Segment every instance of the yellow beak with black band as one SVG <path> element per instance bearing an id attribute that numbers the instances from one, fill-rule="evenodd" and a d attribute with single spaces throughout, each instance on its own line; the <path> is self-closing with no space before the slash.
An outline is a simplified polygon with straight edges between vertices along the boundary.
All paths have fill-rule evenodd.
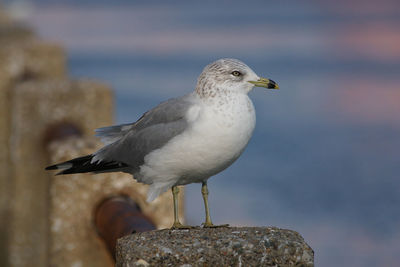
<path id="1" fill-rule="evenodd" d="M 262 78 L 262 77 L 258 79 L 260 80 L 254 81 L 248 81 L 248 82 L 253 84 L 258 87 L 264 87 L 270 89 L 279 89 L 279 86 L 272 80 L 266 78 Z"/>

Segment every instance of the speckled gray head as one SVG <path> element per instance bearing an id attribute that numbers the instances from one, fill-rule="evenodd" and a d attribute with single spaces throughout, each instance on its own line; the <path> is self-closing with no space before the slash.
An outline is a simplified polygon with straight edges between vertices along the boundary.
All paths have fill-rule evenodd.
<path id="1" fill-rule="evenodd" d="M 239 60 L 230 58 L 223 58 L 225 59 L 220 59 L 206 66 L 200 76 L 199 76 L 196 88 L 196 92 L 203 96 L 208 95 L 212 91 L 218 90 L 247 93 L 255 86 L 260 87 L 264 87 L 270 89 L 279 89 L 278 85 L 272 80 L 260 77 L 249 67 L 246 64 Z"/>

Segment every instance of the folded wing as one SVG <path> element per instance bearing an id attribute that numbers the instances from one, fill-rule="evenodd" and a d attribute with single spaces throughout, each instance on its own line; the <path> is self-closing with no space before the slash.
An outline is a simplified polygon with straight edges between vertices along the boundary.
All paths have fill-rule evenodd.
<path id="1" fill-rule="evenodd" d="M 58 174 L 65 174 L 87 172 L 99 172 L 122 171 L 133 173 L 138 170 L 144 162 L 144 157 L 153 150 L 160 148 L 173 138 L 181 133 L 186 129 L 188 124 L 185 116 L 188 110 L 193 105 L 192 96 L 191 94 L 182 97 L 168 100 L 160 104 L 147 112 L 137 121 L 131 124 L 124 124 L 108 127 L 100 128 L 96 130 L 96 136 L 100 137 L 105 146 L 93 154 L 78 158 L 48 167 L 47 169 L 64 169 Z"/>

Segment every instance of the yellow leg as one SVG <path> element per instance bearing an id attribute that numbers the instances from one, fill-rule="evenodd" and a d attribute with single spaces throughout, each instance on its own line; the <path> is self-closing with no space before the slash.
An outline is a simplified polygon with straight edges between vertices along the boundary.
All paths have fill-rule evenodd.
<path id="1" fill-rule="evenodd" d="M 190 226 L 182 225 L 179 220 L 178 209 L 178 201 L 179 189 L 177 186 L 173 186 L 172 189 L 173 198 L 174 212 L 174 222 L 172 227 L 170 228 L 173 229 L 189 229 L 194 227 Z"/>
<path id="2" fill-rule="evenodd" d="M 205 217 L 205 222 L 203 223 L 203 227 L 206 228 L 213 228 L 222 227 L 226 227 L 230 226 L 228 224 L 220 225 L 214 225 L 211 220 L 209 209 L 208 200 L 208 192 L 207 183 L 206 181 L 202 183 L 202 187 L 201 192 L 203 197 L 205 209 L 206 219 Z"/>

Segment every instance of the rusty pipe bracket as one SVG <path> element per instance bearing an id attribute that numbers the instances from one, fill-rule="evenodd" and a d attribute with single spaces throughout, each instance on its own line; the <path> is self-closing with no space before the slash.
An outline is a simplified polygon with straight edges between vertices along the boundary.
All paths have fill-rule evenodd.
<path id="1" fill-rule="evenodd" d="M 94 222 L 97 230 L 100 236 L 104 241 L 113 257 L 115 258 L 115 250 L 117 239 L 126 235 L 138 232 L 150 231 L 156 229 L 155 224 L 146 216 L 142 213 L 139 207 L 132 199 L 127 196 L 115 196 L 106 199 L 99 204 L 95 211 L 94 218 Z"/>

